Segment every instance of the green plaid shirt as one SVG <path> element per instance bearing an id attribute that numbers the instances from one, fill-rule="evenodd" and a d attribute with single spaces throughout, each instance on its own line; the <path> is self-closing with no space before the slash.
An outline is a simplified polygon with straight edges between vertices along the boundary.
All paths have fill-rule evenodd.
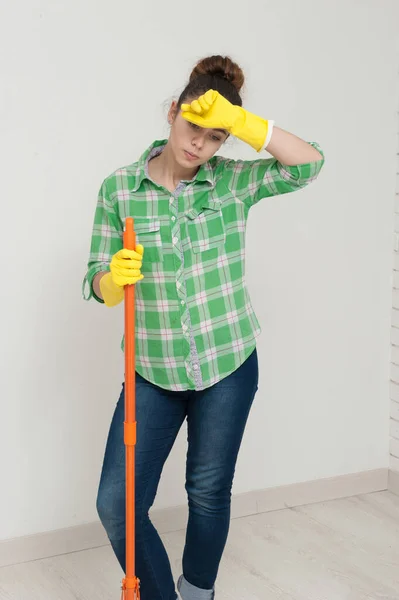
<path id="1" fill-rule="evenodd" d="M 92 288 L 93 277 L 100 271 L 108 271 L 112 256 L 123 247 L 122 236 L 126 217 L 133 216 L 137 239 L 144 247 L 142 271 L 145 278 L 136 285 L 136 370 L 142 377 L 163 388 L 176 391 L 205 389 L 235 371 L 254 350 L 260 327 L 252 307 L 245 280 L 245 233 L 249 209 L 263 198 L 294 191 L 304 187 L 317 177 L 325 160 L 298 166 L 283 166 L 275 158 L 250 161 L 239 161 L 216 156 L 201 167 L 193 180 L 181 182 L 173 193 L 151 180 L 148 171 L 148 161 L 161 152 L 167 141 L 155 141 L 136 163 L 118 170 L 104 180 L 98 197 L 87 273 L 83 285 L 85 299 L 96 298 Z"/>

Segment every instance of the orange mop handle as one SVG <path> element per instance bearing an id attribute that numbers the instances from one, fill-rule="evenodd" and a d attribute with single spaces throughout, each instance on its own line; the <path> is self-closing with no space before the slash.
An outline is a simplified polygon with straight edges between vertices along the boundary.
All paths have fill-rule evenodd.
<path id="1" fill-rule="evenodd" d="M 140 599 L 139 580 L 135 574 L 135 456 L 136 434 L 136 409 L 135 386 L 135 285 L 126 285 L 125 290 L 125 407 L 124 438 L 126 458 L 126 575 L 122 582 L 122 598 L 128 600 L 136 600 Z M 136 240 L 133 218 L 127 217 L 123 239 L 125 249 L 135 250 Z"/>

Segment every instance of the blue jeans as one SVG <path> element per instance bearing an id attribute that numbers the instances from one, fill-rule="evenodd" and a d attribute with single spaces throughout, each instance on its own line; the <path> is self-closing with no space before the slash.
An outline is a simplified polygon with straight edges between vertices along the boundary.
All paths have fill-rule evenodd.
<path id="1" fill-rule="evenodd" d="M 179 581 L 179 589 L 184 600 L 206 600 L 214 598 L 214 586 L 228 535 L 230 520 L 231 492 L 237 458 L 250 409 L 258 387 L 258 362 L 256 348 L 246 361 L 232 374 L 216 384 L 202 391 L 171 392 L 154 385 L 136 374 L 136 407 L 137 429 L 136 462 L 136 573 L 141 582 L 141 600 L 176 600 L 177 596 L 168 556 L 158 533 L 149 518 L 149 511 L 154 501 L 163 467 L 183 423 L 187 417 L 188 435 L 188 448 L 186 468 L 186 489 L 188 497 L 189 515 L 182 565 L 183 575 Z M 97 500 L 97 511 L 121 567 L 125 572 L 125 449 L 123 435 L 124 409 L 124 386 L 115 409 L 107 441 Z"/>

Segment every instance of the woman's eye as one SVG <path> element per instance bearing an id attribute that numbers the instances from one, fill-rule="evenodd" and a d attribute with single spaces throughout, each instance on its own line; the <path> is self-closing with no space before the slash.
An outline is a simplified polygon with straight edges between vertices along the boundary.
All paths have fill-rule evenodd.
<path id="1" fill-rule="evenodd" d="M 196 130 L 200 129 L 201 128 L 197 125 L 191 122 L 189 122 L 190 127 Z"/>
<path id="2" fill-rule="evenodd" d="M 217 136 L 213 135 L 211 135 L 211 139 L 216 142 L 220 142 L 221 140 L 222 139 Z"/>

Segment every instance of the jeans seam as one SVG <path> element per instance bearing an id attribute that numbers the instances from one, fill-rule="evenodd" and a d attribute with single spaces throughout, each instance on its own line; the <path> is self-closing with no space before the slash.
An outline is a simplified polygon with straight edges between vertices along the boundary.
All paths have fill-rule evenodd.
<path id="1" fill-rule="evenodd" d="M 145 540 L 145 536 L 143 536 L 143 542 L 144 554 L 145 562 L 149 565 L 158 589 L 161 595 L 161 600 L 171 600 L 168 598 L 164 598 L 161 590 L 162 590 L 156 575 L 156 572 L 152 564 L 151 560 L 149 560 L 149 555 L 147 547 L 147 541 Z M 143 500 L 143 504 L 146 505 L 145 501 L 147 497 L 148 493 L 149 486 L 147 486 L 144 496 Z M 143 532 L 143 523 L 145 519 L 145 515 L 143 515 L 140 521 L 140 525 Z M 150 519 L 148 513 L 148 518 L 152 524 Z M 159 533 L 157 532 L 157 533 L 159 537 Z M 161 539 L 161 543 L 163 543 L 162 541 Z"/>

